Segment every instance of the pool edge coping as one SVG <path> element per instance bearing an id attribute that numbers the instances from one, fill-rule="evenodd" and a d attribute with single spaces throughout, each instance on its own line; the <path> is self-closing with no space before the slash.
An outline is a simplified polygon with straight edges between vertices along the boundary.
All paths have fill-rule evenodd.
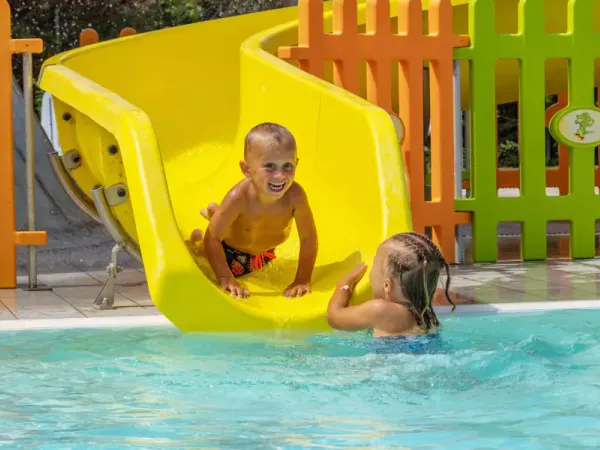
<path id="1" fill-rule="evenodd" d="M 449 315 L 477 314 L 491 314 L 532 312 L 577 309 L 600 309 L 600 300 L 568 300 L 560 301 L 555 301 L 526 302 L 512 303 L 469 304 L 457 305 L 454 313 L 451 306 L 434 306 L 434 310 L 436 314 Z"/>
<path id="2" fill-rule="evenodd" d="M 174 326 L 167 318 L 161 315 L 155 315 L 151 316 L 123 316 L 101 317 L 68 318 L 50 319 L 28 319 L 4 320 L 0 321 L 0 332 L 5 331 L 39 330 L 46 329 L 105 328 L 123 328 L 146 327 Z"/>
<path id="3" fill-rule="evenodd" d="M 91 328 L 122 328 L 145 327 L 175 327 L 166 317 L 159 315 L 154 316 L 124 316 L 83 318 L 4 320 L 0 320 L 0 331 L 22 331 L 29 330 Z M 600 300 L 572 300 L 568 301 L 555 301 L 512 303 L 474 304 L 458 305 L 453 313 L 450 306 L 435 306 L 434 309 L 437 314 L 446 315 L 457 315 L 478 314 L 485 315 L 526 312 L 536 312 L 556 310 L 583 309 L 600 309 Z"/>

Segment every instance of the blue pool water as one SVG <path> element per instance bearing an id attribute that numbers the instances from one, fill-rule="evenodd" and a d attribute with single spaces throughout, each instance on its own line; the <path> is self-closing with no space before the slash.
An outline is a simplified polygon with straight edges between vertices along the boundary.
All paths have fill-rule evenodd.
<path id="1" fill-rule="evenodd" d="M 399 448 L 523 448 L 532 449 L 597 447 L 600 443 L 600 311 L 558 311 L 544 313 L 492 316 L 458 316 L 444 318 L 441 336 L 424 339 L 376 341 L 364 334 L 344 334 L 292 336 L 279 335 L 184 335 L 172 328 L 11 332 L 0 334 L 0 447 L 47 449 L 153 449 L 216 448 L 239 449 L 362 448 L 384 449 Z"/>

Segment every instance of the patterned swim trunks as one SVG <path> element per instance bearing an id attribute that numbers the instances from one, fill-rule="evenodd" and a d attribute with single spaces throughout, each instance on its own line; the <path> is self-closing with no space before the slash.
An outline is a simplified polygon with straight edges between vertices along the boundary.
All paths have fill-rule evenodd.
<path id="1" fill-rule="evenodd" d="M 252 255 L 238 250 L 230 246 L 223 241 L 222 244 L 228 265 L 234 277 L 239 277 L 244 275 L 261 269 L 276 257 L 273 249 L 269 250 L 257 255 Z"/>

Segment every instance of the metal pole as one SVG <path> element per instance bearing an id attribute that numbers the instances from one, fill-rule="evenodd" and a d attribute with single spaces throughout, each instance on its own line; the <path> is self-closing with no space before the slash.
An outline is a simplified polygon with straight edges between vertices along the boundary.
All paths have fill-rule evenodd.
<path id="1" fill-rule="evenodd" d="M 455 198 L 462 198 L 462 179 L 463 157 L 463 127 L 461 103 L 460 68 L 460 61 L 453 61 L 453 105 L 454 113 L 453 117 L 454 131 L 454 162 Z M 461 233 L 461 226 L 459 225 L 456 230 L 456 262 L 463 262 L 463 254 L 464 250 L 463 241 Z"/>
<path id="2" fill-rule="evenodd" d="M 424 144 L 431 133 L 431 127 L 430 96 L 431 98 L 430 89 L 430 72 L 428 66 L 423 69 L 423 138 Z M 427 172 L 424 166 L 422 169 L 425 177 L 424 188 L 425 201 L 431 201 L 431 181 L 428 186 L 426 179 L 427 179 Z"/>
<path id="3" fill-rule="evenodd" d="M 27 225 L 29 231 L 35 231 L 35 176 L 34 153 L 34 122 L 33 99 L 32 53 L 23 53 L 23 91 L 25 114 L 25 153 L 26 157 L 27 217 Z M 37 288 L 37 251 L 36 246 L 30 245 L 28 248 L 28 282 L 29 288 Z"/>
<path id="4" fill-rule="evenodd" d="M 465 110 L 464 115 L 465 141 L 465 169 L 470 175 L 471 169 L 470 159 L 471 157 L 471 114 L 470 110 Z M 466 190 L 466 196 L 468 199 L 471 195 L 472 185 L 473 180 L 469 174 L 471 183 L 470 184 L 470 189 Z"/>
<path id="5" fill-rule="evenodd" d="M 460 74 L 460 65 L 459 61 L 454 61 L 453 68 L 453 76 L 454 88 L 453 92 L 454 108 L 454 161 L 455 183 L 455 198 L 462 198 L 462 179 L 463 157 L 463 125 L 462 120 L 461 97 Z"/>

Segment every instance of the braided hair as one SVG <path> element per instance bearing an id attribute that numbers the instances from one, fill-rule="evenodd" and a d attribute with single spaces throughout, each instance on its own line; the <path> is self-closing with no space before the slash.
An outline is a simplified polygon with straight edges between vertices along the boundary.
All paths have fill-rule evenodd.
<path id="1" fill-rule="evenodd" d="M 400 284 L 404 297 L 409 300 L 405 305 L 413 314 L 419 326 L 428 331 L 432 328 L 438 327 L 440 323 L 432 307 L 432 302 L 439 279 L 441 270 L 445 269 L 447 277 L 445 285 L 445 297 L 452 306 L 454 311 L 455 306 L 449 295 L 450 277 L 450 269 L 448 263 L 437 246 L 427 237 L 414 232 L 396 234 L 388 239 L 385 244 L 388 249 L 387 256 L 387 264 L 388 275 L 394 278 Z"/>

